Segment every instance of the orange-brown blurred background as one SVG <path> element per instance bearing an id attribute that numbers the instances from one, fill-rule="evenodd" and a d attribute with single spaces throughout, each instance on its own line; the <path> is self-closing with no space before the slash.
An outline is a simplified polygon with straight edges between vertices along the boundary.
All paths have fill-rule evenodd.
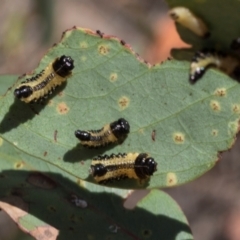
<path id="1" fill-rule="evenodd" d="M 125 41 L 146 60 L 153 64 L 163 61 L 169 56 L 169 52 L 172 47 L 181 47 L 185 46 L 176 33 L 174 23 L 167 17 L 167 7 L 163 0 L 150 0 L 146 1 L 136 0 L 120 0 L 116 1 L 106 0 L 40 0 L 10 1 L 2 0 L 0 11 L 0 74 L 13 74 L 20 75 L 35 68 L 45 53 L 52 45 L 60 40 L 63 31 L 74 26 L 89 28 L 93 30 L 100 30 L 106 34 L 114 35 Z M 239 159 L 240 153 L 240 142 L 236 142 L 234 148 L 225 154 L 213 169 L 203 176 L 195 181 L 185 185 L 165 190 L 176 200 L 183 210 L 187 217 L 196 240 L 240 240 L 240 234 L 240 185 L 240 163 Z M 14 224 L 10 224 L 4 214 L 0 211 L 0 240 L 15 239 L 26 239 L 14 229 Z M 144 195 L 148 191 L 138 191 L 126 202 L 130 208 L 139 197 Z"/>
<path id="2" fill-rule="evenodd" d="M 19 74 L 34 69 L 48 48 L 60 40 L 63 31 L 74 26 L 89 28 L 93 30 L 100 30 L 106 34 L 117 36 L 130 44 L 143 57 L 152 63 L 158 62 L 167 58 L 169 54 L 169 49 L 173 46 L 181 46 L 181 41 L 175 31 L 173 22 L 169 20 L 166 15 L 166 5 L 160 0 L 143 1 L 137 0 L 121 0 L 117 1 L 103 0 L 80 0 L 82 1 L 73 0 L 65 1 L 61 0 L 55 1 L 34 1 L 26 0 L 22 2 L 16 1 L 14 3 L 3 0 L 0 11 L 0 19 L 1 23 L 0 28 L 0 52 L 1 56 L 0 63 L 0 74 Z"/>

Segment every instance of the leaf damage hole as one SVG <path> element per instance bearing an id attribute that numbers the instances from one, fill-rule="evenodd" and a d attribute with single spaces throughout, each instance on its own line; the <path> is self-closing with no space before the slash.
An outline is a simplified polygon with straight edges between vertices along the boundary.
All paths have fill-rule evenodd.
<path id="1" fill-rule="evenodd" d="M 88 43 L 84 41 L 81 41 L 83 42 L 79 42 L 81 43 L 79 44 L 81 49 L 87 49 L 88 47 Z"/>
<path id="2" fill-rule="evenodd" d="M 142 231 L 142 235 L 147 238 L 151 236 L 152 235 L 152 231 L 149 229 L 145 229 Z"/>
<path id="3" fill-rule="evenodd" d="M 240 105 L 238 104 L 234 104 L 232 108 L 232 111 L 235 113 L 239 113 L 240 111 Z"/>
<path id="4" fill-rule="evenodd" d="M 214 100 L 210 102 L 210 106 L 213 111 L 220 111 L 221 109 L 220 103 L 218 101 L 214 101 Z"/>
<path id="5" fill-rule="evenodd" d="M 0 146 L 2 146 L 3 142 L 3 140 L 0 136 Z"/>
<path id="6" fill-rule="evenodd" d="M 118 104 L 121 109 L 122 110 L 126 109 L 129 105 L 130 101 L 131 100 L 127 97 L 126 96 L 122 96 L 118 101 Z"/>
<path id="7" fill-rule="evenodd" d="M 116 73 L 111 73 L 109 78 L 110 82 L 115 82 L 117 80 L 118 76 L 118 74 Z"/>
<path id="8" fill-rule="evenodd" d="M 177 177 L 175 173 L 171 172 L 170 172 L 168 173 L 167 174 L 167 186 L 172 186 L 176 185 L 177 181 Z"/>
<path id="9" fill-rule="evenodd" d="M 62 102 L 58 104 L 57 107 L 57 111 L 58 113 L 64 115 L 62 114 L 66 114 L 69 110 L 69 108 L 65 102 Z"/>
<path id="10" fill-rule="evenodd" d="M 98 50 L 99 54 L 103 55 L 107 55 L 109 52 L 109 47 L 106 45 L 101 44 L 101 45 L 98 46 Z"/>
<path id="11" fill-rule="evenodd" d="M 224 88 L 219 88 L 217 89 L 216 89 L 214 93 L 216 96 L 220 96 L 221 97 L 226 96 L 226 89 Z"/>
<path id="12" fill-rule="evenodd" d="M 218 130 L 217 129 L 213 129 L 212 132 L 212 136 L 217 136 L 218 134 Z"/>
<path id="13" fill-rule="evenodd" d="M 14 166 L 15 169 L 20 169 L 24 167 L 24 162 L 22 161 L 15 163 Z"/>
<path id="14" fill-rule="evenodd" d="M 177 132 L 173 134 L 173 139 L 175 143 L 179 144 L 183 144 L 185 140 L 185 135 L 183 133 Z"/>

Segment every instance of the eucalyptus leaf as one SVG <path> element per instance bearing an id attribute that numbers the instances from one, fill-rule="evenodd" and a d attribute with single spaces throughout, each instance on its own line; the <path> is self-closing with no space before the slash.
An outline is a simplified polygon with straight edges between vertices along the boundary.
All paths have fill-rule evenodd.
<path id="1" fill-rule="evenodd" d="M 60 43 L 50 49 L 34 72 L 38 73 L 57 57 L 62 55 L 71 56 L 74 60 L 73 76 L 67 80 L 67 84 L 58 90 L 45 105 L 38 104 L 30 105 L 13 98 L 13 90 L 25 78 L 18 80 L 14 86 L 0 99 L 1 105 L 0 111 L 1 161 L 3 169 L 13 169 L 18 162 L 24 162 L 23 169 L 27 168 L 56 173 L 60 170 L 65 172 L 65 176 L 76 181 L 80 179 L 95 183 L 94 179 L 88 174 L 92 158 L 100 154 L 105 154 L 129 152 L 145 152 L 150 154 L 158 164 L 158 169 L 148 181 L 139 181 L 132 179 L 110 183 L 109 186 L 129 189 L 163 187 L 177 185 L 193 180 L 213 167 L 219 158 L 218 153 L 231 148 L 238 130 L 238 125 L 240 109 L 239 94 L 239 84 L 220 72 L 210 70 L 198 84 L 192 86 L 188 82 L 188 63 L 175 61 L 168 61 L 153 67 L 138 59 L 128 45 L 123 46 L 117 38 L 107 36 L 102 38 L 89 30 L 83 29 L 71 29 L 65 33 Z M 113 121 L 121 117 L 127 119 L 131 127 L 130 133 L 124 142 L 99 149 L 90 149 L 82 147 L 74 135 L 75 129 L 99 129 L 105 124 Z M 16 151 L 15 161 L 8 168 L 3 167 L 7 158 L 11 158 Z M 11 144 L 11 150 L 5 150 L 5 143 Z M 151 137 L 155 130 L 155 142 Z"/>

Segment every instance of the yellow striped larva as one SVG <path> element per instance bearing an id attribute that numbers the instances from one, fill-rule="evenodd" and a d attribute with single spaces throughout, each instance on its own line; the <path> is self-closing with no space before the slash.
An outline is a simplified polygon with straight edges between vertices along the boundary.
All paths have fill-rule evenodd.
<path id="1" fill-rule="evenodd" d="M 200 52 L 196 52 L 192 60 L 190 67 L 190 74 L 189 79 L 191 83 L 195 83 L 198 79 L 200 79 L 209 67 L 215 67 L 219 69 L 234 78 L 238 80 L 240 76 L 240 63 L 238 59 L 229 55 L 219 52 L 205 50 Z"/>
<path id="2" fill-rule="evenodd" d="M 43 70 L 38 74 L 31 78 L 27 79 L 20 84 L 14 91 L 14 95 L 22 101 L 27 102 L 25 103 L 39 102 L 48 97 L 56 87 L 62 84 L 71 75 L 71 71 L 74 67 L 72 58 L 64 55 L 56 59 L 52 62 Z"/>
<path id="3" fill-rule="evenodd" d="M 111 143 L 119 142 L 123 141 L 126 136 L 129 132 L 130 130 L 130 126 L 128 122 L 128 121 L 123 118 L 121 118 L 109 124 L 107 124 L 102 128 L 98 130 L 90 130 L 86 131 L 78 130 L 75 131 L 75 136 L 80 140 L 82 145 L 86 147 L 92 148 L 96 148 L 105 146 Z"/>
<path id="4" fill-rule="evenodd" d="M 93 159 L 91 165 L 91 172 L 96 182 L 101 183 L 105 183 L 112 180 L 119 180 L 123 178 L 146 179 L 150 177 L 157 169 L 157 164 L 154 159 L 149 156 L 148 154 L 144 153 L 131 153 L 125 154 L 127 153 L 120 154 L 116 154 L 118 155 L 113 154 L 109 156 L 105 155 L 103 156 L 99 156 Z"/>
<path id="5" fill-rule="evenodd" d="M 207 27 L 203 21 L 199 18 L 194 15 L 188 8 L 182 7 L 174 7 L 176 8 L 172 8 L 169 12 L 170 17 L 176 22 L 183 26 L 187 28 L 197 35 L 204 38 L 208 37 L 210 34 L 210 33 Z"/>

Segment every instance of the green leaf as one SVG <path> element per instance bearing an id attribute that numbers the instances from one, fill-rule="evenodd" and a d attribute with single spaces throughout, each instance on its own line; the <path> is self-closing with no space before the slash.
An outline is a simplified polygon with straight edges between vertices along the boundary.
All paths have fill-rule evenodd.
<path id="1" fill-rule="evenodd" d="M 209 38 L 205 39 L 201 38 L 193 33 L 189 30 L 182 26 L 178 24 L 176 24 L 178 32 L 183 40 L 188 43 L 192 45 L 191 53 L 204 48 L 220 50 L 226 52 L 230 52 L 230 45 L 233 39 L 235 39 L 240 36 L 239 26 L 235 23 L 240 23 L 240 2 L 237 0 L 230 0 L 226 2 L 225 0 L 194 0 L 196 1 L 188 0 L 166 0 L 170 8 L 181 6 L 185 7 L 191 10 L 194 14 L 200 18 L 205 22 L 209 29 L 211 34 Z M 190 60 L 193 54 L 189 54 L 189 50 L 174 50 L 173 54 L 176 59 L 181 59 Z"/>
<path id="2" fill-rule="evenodd" d="M 126 198 L 130 193 L 130 191 L 104 187 L 82 181 L 78 185 L 64 177 L 63 171 L 59 174 L 47 172 L 39 173 L 19 170 L 15 171 L 3 171 L 0 175 L 0 184 L 1 188 L 0 197 L 3 200 L 21 208 L 25 207 L 25 214 L 16 215 L 19 213 L 14 212 L 14 216 L 18 225 L 31 235 L 43 239 L 50 239 L 55 233 L 53 227 L 60 230 L 58 239 L 98 239 L 99 235 L 103 239 L 157 239 L 161 236 L 162 239 L 193 239 L 186 219 L 177 204 L 165 193 L 158 190 L 153 190 L 145 197 L 141 200 L 133 210 L 128 210 L 123 207 L 123 197 Z M 76 198 L 86 204 L 75 204 L 73 200 Z"/>
<path id="3" fill-rule="evenodd" d="M 7 76 L 2 75 L 1 77 L 0 75 L 0 97 L 6 93 L 9 87 L 11 87 L 12 84 L 16 81 L 18 77 L 14 75 L 5 75 Z"/>
<path id="4" fill-rule="evenodd" d="M 137 59 L 129 46 L 122 46 L 117 38 L 107 36 L 103 39 L 89 30 L 81 29 L 72 29 L 65 33 L 61 42 L 51 49 L 41 61 L 35 72 L 38 73 L 57 57 L 64 54 L 73 58 L 75 66 L 72 77 L 68 80 L 67 85 L 61 88 L 61 94 L 57 91 L 48 104 L 31 106 L 13 98 L 13 91 L 19 82 L 0 99 L 0 134 L 1 170 L 17 169 L 56 173 L 60 172 L 67 178 L 74 182 L 83 179 L 90 182 L 95 182 L 89 174 L 91 159 L 99 154 L 107 154 L 123 152 L 147 152 L 158 162 L 158 169 L 148 181 L 137 181 L 133 179 L 116 182 L 109 185 L 127 189 L 138 188 L 149 188 L 171 186 L 185 183 L 196 178 L 212 168 L 218 159 L 218 153 L 230 148 L 234 142 L 235 136 L 238 131 L 238 122 L 240 117 L 239 84 L 223 74 L 211 70 L 207 72 L 203 80 L 193 86 L 188 83 L 188 64 L 176 61 L 167 61 L 160 65 L 152 67 Z M 105 124 L 113 121 L 121 117 L 128 119 L 132 130 L 122 145 L 113 145 L 100 149 L 87 149 L 78 145 L 78 141 L 73 134 L 76 129 L 99 129 Z M 152 133 L 155 129 L 157 139 L 152 141 Z"/>
<path id="5" fill-rule="evenodd" d="M 161 191 L 157 190 L 151 190 L 149 194 L 140 201 L 138 202 L 137 207 L 140 208 L 145 209 L 149 212 L 158 217 L 159 221 L 162 217 L 162 223 L 159 225 L 154 223 L 154 224 L 157 229 L 162 228 L 161 233 L 158 237 L 153 233 L 151 229 L 147 229 L 146 225 L 144 224 L 142 231 L 146 234 L 146 238 L 148 237 L 146 233 L 149 233 L 149 238 L 152 239 L 184 239 L 188 240 L 193 239 L 187 226 L 187 221 L 185 217 L 179 208 L 169 196 L 165 193 Z M 153 223 L 152 220 L 144 218 L 145 222 Z M 140 223 L 143 218 L 140 218 Z"/>

